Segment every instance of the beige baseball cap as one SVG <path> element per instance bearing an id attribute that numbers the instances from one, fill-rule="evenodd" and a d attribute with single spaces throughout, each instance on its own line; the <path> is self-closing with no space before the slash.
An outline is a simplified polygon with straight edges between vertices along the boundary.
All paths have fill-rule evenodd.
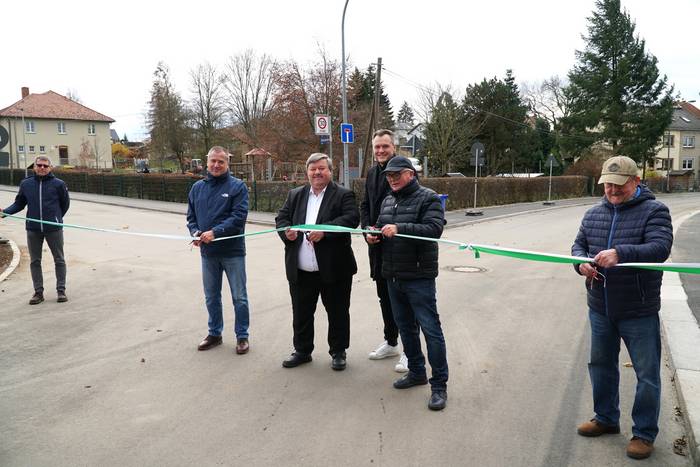
<path id="1" fill-rule="evenodd" d="M 624 185 L 629 179 L 629 177 L 638 175 L 638 168 L 636 162 L 632 159 L 626 156 L 615 156 L 605 161 L 602 168 L 599 184 L 610 183 L 617 185 Z"/>

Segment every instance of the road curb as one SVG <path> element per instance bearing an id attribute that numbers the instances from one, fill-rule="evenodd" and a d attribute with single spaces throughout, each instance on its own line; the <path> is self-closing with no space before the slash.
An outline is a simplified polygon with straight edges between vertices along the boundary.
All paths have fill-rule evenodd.
<path id="1" fill-rule="evenodd" d="M 687 431 L 687 442 L 694 465 L 700 466 L 700 353 L 697 346 L 700 341 L 700 327 L 693 313 L 688 304 L 688 299 L 682 284 L 679 273 L 673 272 L 665 272 L 661 290 L 662 310 L 660 314 L 663 331 L 662 337 L 664 342 L 672 372 L 675 389 L 681 409 L 685 416 Z M 674 229 L 674 235 L 684 221 L 700 212 L 699 210 L 679 218 Z"/>
<path id="2" fill-rule="evenodd" d="M 20 252 L 15 242 L 8 238 L 9 244 L 12 250 L 13 254 L 12 260 L 6 270 L 0 274 L 0 282 L 2 282 L 16 269 L 19 264 L 20 258 Z"/>

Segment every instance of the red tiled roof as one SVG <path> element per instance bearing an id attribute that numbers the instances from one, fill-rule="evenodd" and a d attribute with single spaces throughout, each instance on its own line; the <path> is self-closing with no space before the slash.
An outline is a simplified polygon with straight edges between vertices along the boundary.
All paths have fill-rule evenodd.
<path id="1" fill-rule="evenodd" d="M 41 94 L 31 94 L 17 102 L 1 110 L 0 111 L 0 117 L 22 117 L 22 110 L 25 118 L 34 118 L 76 120 L 110 122 L 114 122 L 115 120 L 107 116 L 52 91 Z"/>
<path id="2" fill-rule="evenodd" d="M 690 103 L 688 102 L 680 102 L 680 106 L 688 112 L 692 114 L 698 118 L 700 118 L 700 109 L 699 109 Z"/>
<path id="3" fill-rule="evenodd" d="M 254 148 L 244 155 L 247 156 L 271 156 L 271 154 L 267 151 L 261 148 Z"/>

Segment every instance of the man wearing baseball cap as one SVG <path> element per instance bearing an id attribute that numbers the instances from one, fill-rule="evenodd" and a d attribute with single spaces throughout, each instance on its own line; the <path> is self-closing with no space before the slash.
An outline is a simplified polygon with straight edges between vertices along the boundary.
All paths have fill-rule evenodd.
<path id="1" fill-rule="evenodd" d="M 594 262 L 574 266 L 576 271 L 585 277 L 591 334 L 591 348 L 589 370 L 593 393 L 594 418 L 578 426 L 578 434 L 589 437 L 620 433 L 619 386 L 619 362 L 620 340 L 625 341 L 637 378 L 636 394 L 632 411 L 632 437 L 625 451 L 630 458 L 643 459 L 652 455 L 654 440 L 658 433 L 661 388 L 660 367 L 661 349 L 659 319 L 662 272 L 631 268 L 616 268 L 617 263 L 644 262 L 664 262 L 670 254 L 673 238 L 671 218 L 667 206 L 656 200 L 653 193 L 639 182 L 637 165 L 630 157 L 616 156 L 605 161 L 599 182 L 604 185 L 605 194 L 601 203 L 587 210 L 572 248 L 573 256 L 593 258 Z"/>
<path id="2" fill-rule="evenodd" d="M 430 383 L 431 391 L 428 407 L 432 410 L 441 410 L 446 407 L 447 397 L 448 366 L 445 341 L 436 304 L 436 278 L 438 274 L 438 244 L 435 242 L 395 236 L 401 234 L 431 238 L 440 238 L 445 223 L 443 209 L 438 196 L 433 190 L 420 186 L 414 168 L 409 159 L 402 156 L 395 156 L 389 160 L 383 172 L 392 191 L 382 202 L 376 226 L 382 230 L 382 276 L 386 279 L 393 313 L 408 362 L 408 372 L 392 384 L 397 390 Z M 432 372 L 432 378 L 427 378 L 424 354 L 421 349 L 420 336 L 421 330 L 425 339 L 428 359 Z"/>

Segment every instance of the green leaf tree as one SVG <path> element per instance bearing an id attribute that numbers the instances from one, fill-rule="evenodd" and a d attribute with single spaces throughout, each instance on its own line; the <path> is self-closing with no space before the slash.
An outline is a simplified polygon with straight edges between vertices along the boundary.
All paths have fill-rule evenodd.
<path id="1" fill-rule="evenodd" d="M 635 25 L 627 12 L 621 9 L 620 0 L 597 0 L 596 9 L 588 20 L 588 35 L 583 37 L 587 43 L 584 51 L 576 51 L 577 63 L 568 75 L 570 83 L 567 89 L 567 94 L 571 101 L 571 115 L 564 120 L 563 130 L 573 133 L 574 137 L 565 139 L 574 153 L 579 154 L 595 145 L 606 147 L 614 154 L 625 155 L 639 161 L 648 161 L 653 155 L 664 130 L 671 123 L 673 87 L 668 85 L 666 76 L 660 76 L 656 58 L 645 50 L 645 41 L 635 34 Z"/>
<path id="2" fill-rule="evenodd" d="M 527 107 L 522 101 L 512 70 L 507 70 L 504 79 L 493 78 L 489 80 L 484 79 L 481 83 L 468 86 L 462 104 L 465 126 L 463 133 L 470 133 L 486 146 L 486 170 L 490 174 L 523 170 L 523 165 L 531 166 L 529 149 L 531 145 L 531 129 L 526 125 Z"/>

